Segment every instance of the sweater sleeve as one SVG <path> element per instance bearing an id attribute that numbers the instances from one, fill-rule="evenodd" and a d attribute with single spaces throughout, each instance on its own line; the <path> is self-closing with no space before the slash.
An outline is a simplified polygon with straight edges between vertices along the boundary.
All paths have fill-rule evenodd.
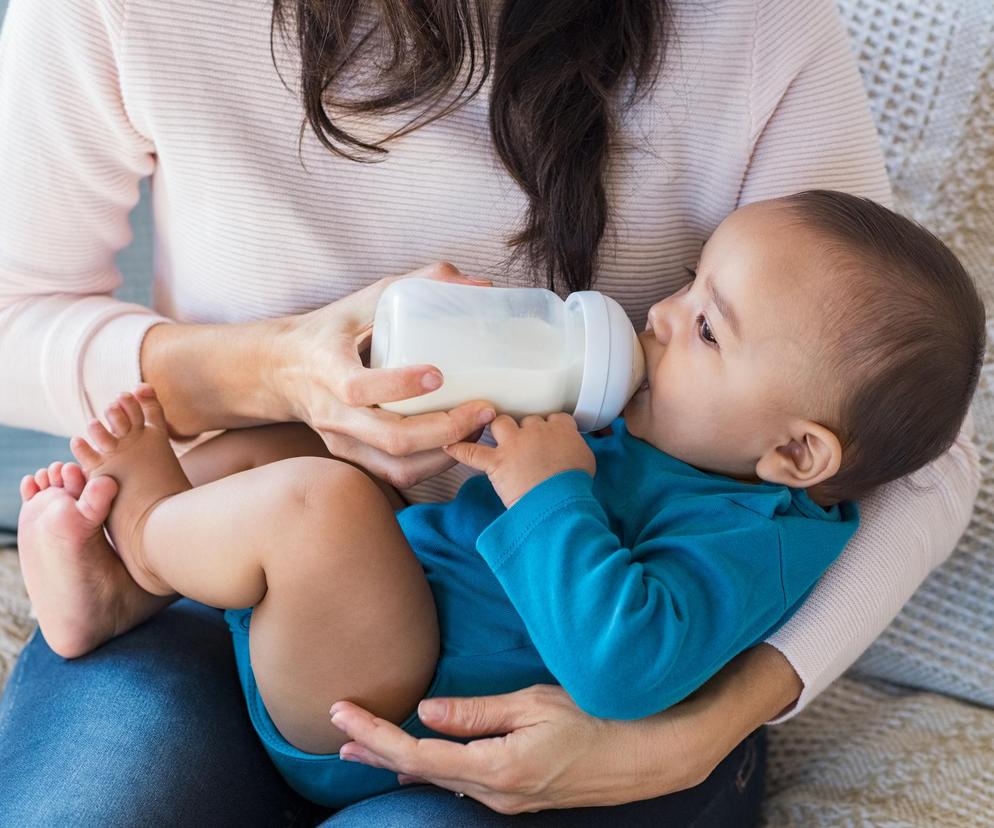
<path id="1" fill-rule="evenodd" d="M 737 653 L 756 642 L 785 612 L 778 526 L 727 500 L 708 497 L 708 507 L 668 506 L 655 529 L 641 534 L 630 550 L 621 543 L 592 492 L 591 476 L 579 470 L 560 473 L 531 490 L 480 534 L 476 545 L 515 607 L 545 664 L 580 708 L 593 716 L 628 719 L 649 716 L 685 698 Z"/>
<path id="2" fill-rule="evenodd" d="M 893 201 L 867 98 L 844 27 L 833 0 L 806 0 L 804 14 L 775 0 L 759 3 L 753 64 L 751 159 L 740 193 L 741 204 L 820 186 L 857 193 L 892 207 Z M 883 487 L 860 503 L 861 526 L 842 554 L 820 580 L 800 609 L 767 642 L 785 654 L 804 684 L 797 703 L 773 722 L 789 720 L 850 666 L 890 622 L 931 570 L 947 558 L 967 525 L 979 485 L 979 456 L 972 442 L 972 421 L 969 417 L 952 449 L 913 477 L 929 482 L 927 491 L 911 490 L 905 478 Z"/>
<path id="3" fill-rule="evenodd" d="M 795 705 L 771 723 L 785 721 L 797 713 L 851 665 L 893 619 L 930 572 L 948 557 L 968 525 L 980 483 L 979 453 L 973 441 L 974 425 L 970 414 L 950 451 L 914 474 L 881 487 L 859 502 L 862 523 L 842 554 L 826 572 L 802 606 L 767 642 L 782 652 L 803 681 L 803 691 Z"/>
<path id="4" fill-rule="evenodd" d="M 0 201 L 0 354 L 0 423 L 62 434 L 77 432 L 120 391 L 134 386 L 140 379 L 139 354 L 142 338 L 149 327 L 163 319 L 143 307 L 113 299 L 111 294 L 123 281 L 114 263 L 115 254 L 132 241 L 128 215 L 139 199 L 139 181 L 154 170 L 155 158 L 152 140 L 136 131 L 127 113 L 119 72 L 126 0 L 11 0 L 0 39 L 0 179 L 5 193 Z"/>

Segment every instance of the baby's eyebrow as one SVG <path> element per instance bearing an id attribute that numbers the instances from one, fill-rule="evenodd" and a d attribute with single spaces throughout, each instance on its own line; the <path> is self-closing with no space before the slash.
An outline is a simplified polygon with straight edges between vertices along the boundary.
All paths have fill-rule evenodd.
<path id="1" fill-rule="evenodd" d="M 741 329 L 738 318 L 730 304 L 726 300 L 718 291 L 708 276 L 706 279 L 706 286 L 710 294 L 712 300 L 723 318 L 727 323 L 733 334 L 737 340 L 741 341 Z"/>

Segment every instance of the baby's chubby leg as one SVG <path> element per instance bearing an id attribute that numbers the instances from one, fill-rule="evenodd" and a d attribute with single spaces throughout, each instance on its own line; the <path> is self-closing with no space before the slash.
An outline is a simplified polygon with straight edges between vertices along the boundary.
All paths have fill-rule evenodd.
<path id="1" fill-rule="evenodd" d="M 429 587 L 383 493 L 364 473 L 345 463 L 319 457 L 300 457 L 263 465 L 192 489 L 169 445 L 162 411 L 149 386 L 142 386 L 136 398 L 122 400 L 123 416 L 111 420 L 112 433 L 101 427 L 89 430 L 95 447 L 76 437 L 70 446 L 92 479 L 108 474 L 120 487 L 108 520 L 109 531 L 130 574 L 147 591 L 162 594 L 178 592 L 205 603 L 224 608 L 254 606 L 250 642 L 253 671 L 269 713 L 287 740 L 308 752 L 334 752 L 347 738 L 331 726 L 327 711 L 335 699 L 348 698 L 398 722 L 414 708 L 434 672 L 438 649 L 437 621 Z"/>

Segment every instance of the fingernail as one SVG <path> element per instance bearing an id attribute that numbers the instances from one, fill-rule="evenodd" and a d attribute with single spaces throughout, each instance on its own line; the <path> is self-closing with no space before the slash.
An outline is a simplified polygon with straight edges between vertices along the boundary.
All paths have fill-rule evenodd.
<path id="1" fill-rule="evenodd" d="M 492 409 L 485 409 L 478 414 L 477 425 L 484 426 L 490 423 L 496 417 L 496 412 Z"/>
<path id="2" fill-rule="evenodd" d="M 430 699 L 421 701 L 418 707 L 418 714 L 421 719 L 441 720 L 445 718 L 446 711 L 447 707 L 446 702 L 436 699 Z"/>
<path id="3" fill-rule="evenodd" d="M 434 390 L 438 388 L 442 385 L 443 380 L 440 374 L 432 372 L 430 372 L 423 375 L 421 379 L 421 384 L 424 389 L 429 390 Z"/>
<path id="4" fill-rule="evenodd" d="M 344 750 L 339 750 L 339 758 L 342 760 L 352 762 L 356 761 L 354 756 L 350 753 L 345 752 Z"/>

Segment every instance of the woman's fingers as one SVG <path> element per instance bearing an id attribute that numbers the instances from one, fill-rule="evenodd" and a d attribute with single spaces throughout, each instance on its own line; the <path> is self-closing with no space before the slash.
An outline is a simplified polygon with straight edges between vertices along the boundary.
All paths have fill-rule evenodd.
<path id="1" fill-rule="evenodd" d="M 332 391 L 341 402 L 354 407 L 368 406 L 416 397 L 437 389 L 443 384 L 443 376 L 437 368 L 427 364 L 388 369 L 378 368 L 366 368 L 357 362 L 353 365 L 342 365 L 331 377 Z"/>
<path id="2" fill-rule="evenodd" d="M 470 401 L 448 411 L 433 412 L 405 417 L 381 410 L 356 408 L 344 412 L 338 429 L 357 439 L 396 457 L 402 457 L 418 452 L 437 448 L 464 440 L 467 436 L 491 422 L 496 414 L 491 403 L 484 401 Z"/>
<path id="3" fill-rule="evenodd" d="M 456 462 L 441 449 L 434 449 L 415 453 L 405 457 L 396 457 L 352 437 L 335 432 L 321 432 L 322 437 L 332 455 L 362 467 L 398 489 L 406 489 L 421 481 L 434 476 L 453 466 Z"/>
<path id="4" fill-rule="evenodd" d="M 453 770 L 468 768 L 470 778 L 480 773 L 482 769 L 466 767 L 466 746 L 440 739 L 416 739 L 391 722 L 379 718 L 349 702 L 337 702 L 331 709 L 331 720 L 333 725 L 347 734 L 357 745 L 350 742 L 342 746 L 339 753 L 342 757 L 403 773 L 429 779 L 442 778 L 458 781 L 463 778 L 462 773 L 453 776 Z"/>
<path id="5" fill-rule="evenodd" d="M 419 718 L 428 726 L 439 732 L 461 737 L 484 736 L 503 734 L 533 723 L 535 706 L 532 691 L 527 689 L 501 695 L 474 697 L 433 698 L 421 702 L 418 709 Z"/>

